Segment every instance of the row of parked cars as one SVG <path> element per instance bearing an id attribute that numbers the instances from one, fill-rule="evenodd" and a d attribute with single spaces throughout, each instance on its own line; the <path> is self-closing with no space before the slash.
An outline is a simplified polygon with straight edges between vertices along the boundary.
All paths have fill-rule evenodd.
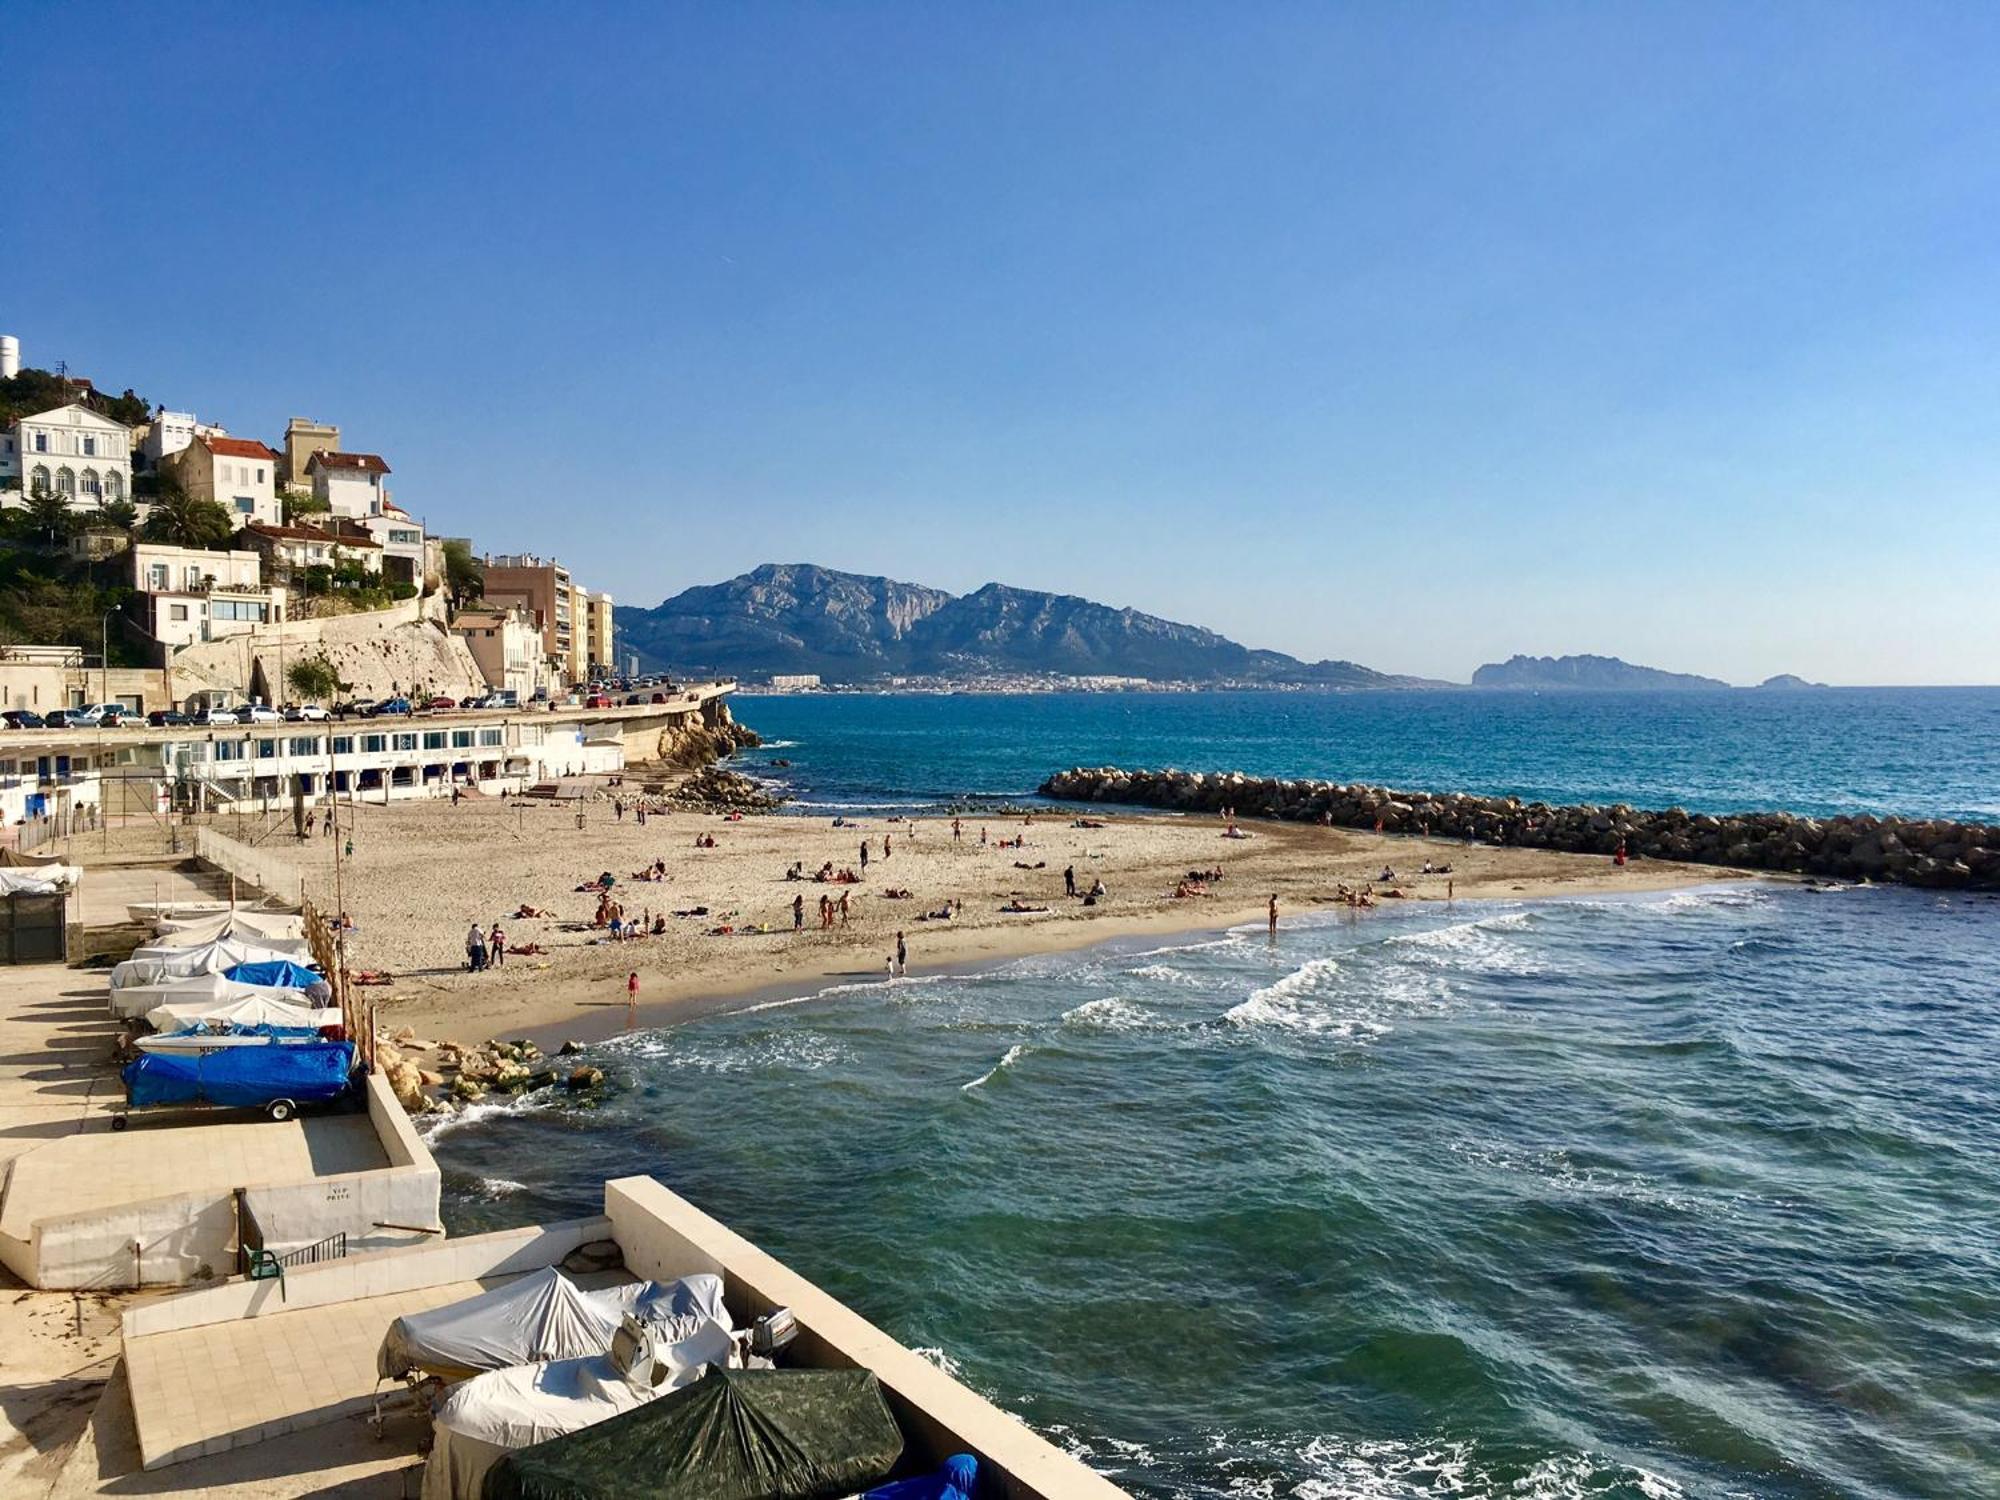
<path id="1" fill-rule="evenodd" d="M 0 722 L 10 729 L 156 727 L 203 727 L 326 721 L 334 718 L 396 716 L 447 710 L 512 710 L 528 707 L 580 706 L 591 709 L 612 708 L 620 702 L 612 690 L 628 687 L 626 680 L 590 685 L 586 693 L 550 703 L 546 692 L 539 692 L 526 705 L 514 691 L 498 691 L 456 699 L 441 695 L 418 701 L 402 696 L 379 700 L 361 699 L 341 703 L 331 710 L 315 704 L 288 705 L 281 709 L 262 704 L 187 713 L 173 709 L 153 711 L 142 716 L 122 704 L 98 704 L 40 714 L 27 708 L 0 712 Z M 669 703 L 676 688 L 670 679 L 644 677 L 629 684 L 634 689 L 621 698 L 625 706 Z M 644 691 L 655 683 L 664 685 L 661 690 Z"/>

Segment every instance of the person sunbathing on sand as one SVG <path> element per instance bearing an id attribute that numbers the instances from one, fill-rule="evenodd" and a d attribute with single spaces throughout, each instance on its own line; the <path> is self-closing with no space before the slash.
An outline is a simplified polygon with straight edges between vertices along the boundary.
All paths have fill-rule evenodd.
<path id="1" fill-rule="evenodd" d="M 1003 912 L 1012 913 L 1038 914 L 1050 912 L 1050 908 L 1044 905 L 1034 905 L 1028 904 L 1015 897 L 999 909 Z"/>

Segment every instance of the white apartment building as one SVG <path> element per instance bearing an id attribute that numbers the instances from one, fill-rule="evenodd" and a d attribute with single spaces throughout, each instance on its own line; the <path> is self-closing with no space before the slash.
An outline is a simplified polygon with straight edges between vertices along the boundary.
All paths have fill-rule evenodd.
<path id="1" fill-rule="evenodd" d="M 282 519 L 275 481 L 280 456 L 262 442 L 198 432 L 173 461 L 173 467 L 188 495 L 220 503 L 238 526 L 254 523 L 277 525 Z"/>
<path id="2" fill-rule="evenodd" d="M 312 454 L 307 464 L 314 498 L 326 504 L 334 515 L 357 519 L 380 515 L 389 496 L 384 482 L 390 471 L 384 460 L 373 454 L 320 451 Z"/>
<path id="3" fill-rule="evenodd" d="M 139 438 L 136 450 L 139 468 L 156 470 L 163 462 L 186 449 L 198 435 L 224 437 L 228 435 L 225 429 L 217 425 L 201 423 L 193 413 L 169 411 L 162 407 L 157 410 Z"/>
<path id="4" fill-rule="evenodd" d="M 423 585 L 425 576 L 425 533 L 423 527 L 398 506 L 385 499 L 380 513 L 360 518 L 358 523 L 381 547 L 381 570 L 385 580 Z"/>
<path id="5" fill-rule="evenodd" d="M 333 531 L 310 526 L 252 523 L 241 530 L 238 538 L 258 552 L 267 563 L 267 570 L 281 576 L 292 569 L 336 565 L 349 560 L 358 562 L 367 571 L 381 573 L 382 546 L 358 526 L 352 531 Z"/>
<path id="6" fill-rule="evenodd" d="M 76 402 L 49 411 L 18 419 L 11 431 L 11 447 L 0 453 L 0 480 L 19 480 L 6 486 L 9 503 L 40 490 L 65 496 L 72 510 L 90 510 L 131 498 L 131 429 Z"/>
<path id="7" fill-rule="evenodd" d="M 173 651 L 196 642 L 248 633 L 264 625 L 285 620 L 285 589 L 262 583 L 262 557 L 253 549 L 224 552 L 182 548 L 142 541 L 134 544 L 131 553 L 133 585 L 143 596 L 138 604 L 140 628 Z"/>

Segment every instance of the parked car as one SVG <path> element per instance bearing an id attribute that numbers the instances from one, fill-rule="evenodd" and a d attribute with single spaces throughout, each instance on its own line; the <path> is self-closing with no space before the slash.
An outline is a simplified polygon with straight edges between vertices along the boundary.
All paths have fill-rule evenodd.
<path id="1" fill-rule="evenodd" d="M 614 706 L 611 698 L 600 691 L 591 695 L 586 701 L 584 706 L 593 709 L 608 709 Z"/>
<path id="2" fill-rule="evenodd" d="M 241 722 L 237 714 L 229 710 L 212 708 L 195 715 L 192 721 L 196 726 L 205 727 L 234 726 Z"/>
<path id="3" fill-rule="evenodd" d="M 290 722 L 317 722 L 330 720 L 332 716 L 325 707 L 313 704 L 291 706 L 285 711 L 284 718 Z"/>
<path id="4" fill-rule="evenodd" d="M 650 703 L 655 704 L 665 704 L 670 701 L 669 696 L 663 692 L 655 691 L 650 694 Z"/>
<path id="5" fill-rule="evenodd" d="M 450 710 L 458 707 L 457 701 L 449 696 L 439 695 L 427 700 L 425 707 L 431 710 Z"/>
<path id="6" fill-rule="evenodd" d="M 370 717 L 389 715 L 410 715 L 413 711 L 413 706 L 409 698 L 397 696 L 380 701 L 363 710 L 364 715 Z"/>
<path id="7" fill-rule="evenodd" d="M 463 709 L 480 709 L 490 706 L 490 695 L 472 695 L 459 700 L 457 707 Z"/>
<path id="8" fill-rule="evenodd" d="M 153 727 L 167 727 L 184 726 L 190 723 L 189 716 L 176 709 L 154 710 L 147 715 L 147 723 Z"/>
<path id="9" fill-rule="evenodd" d="M 138 723 L 138 714 L 122 705 L 101 705 L 102 711 L 99 718 L 98 727 L 108 729 L 126 727 Z"/>
<path id="10" fill-rule="evenodd" d="M 0 722 L 4 722 L 7 727 L 13 729 L 31 729 L 44 727 L 45 721 L 42 715 L 31 710 L 23 709 L 15 709 L 0 713 Z"/>
<path id="11" fill-rule="evenodd" d="M 64 711 L 64 727 L 74 728 L 83 727 L 96 727 L 105 712 L 104 705 L 91 704 Z"/>
<path id="12" fill-rule="evenodd" d="M 284 722 L 283 717 L 276 709 L 264 704 L 253 704 L 240 711 L 238 716 L 240 721 L 252 724 L 275 724 Z"/>

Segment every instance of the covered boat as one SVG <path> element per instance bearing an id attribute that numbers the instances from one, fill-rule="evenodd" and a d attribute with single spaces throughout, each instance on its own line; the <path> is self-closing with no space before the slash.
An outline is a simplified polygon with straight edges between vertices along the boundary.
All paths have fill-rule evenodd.
<path id="1" fill-rule="evenodd" d="M 139 1051 L 151 1055 L 167 1054 L 186 1055 L 206 1053 L 241 1047 L 280 1045 L 294 1046 L 324 1040 L 315 1028 L 265 1024 L 235 1025 L 226 1023 L 215 1025 L 197 1023 L 179 1029 L 163 1031 L 154 1035 L 138 1038 L 134 1044 Z"/>
<path id="2" fill-rule="evenodd" d="M 266 1025 L 320 1030 L 345 1024 L 339 1008 L 319 1005 L 300 992 L 287 990 L 265 993 L 250 985 L 253 994 L 232 999 L 168 1001 L 146 1012 L 144 1017 L 156 1032 L 167 1033 L 198 1025 L 213 1027 Z"/>
<path id="3" fill-rule="evenodd" d="M 225 937 L 236 937 L 273 946 L 303 941 L 303 917 L 292 914 L 238 909 L 195 919 L 158 919 L 153 924 L 157 937 L 148 947 L 190 947 Z"/>
<path id="4" fill-rule="evenodd" d="M 866 1490 L 888 1478 L 903 1451 L 903 1438 L 872 1371 L 717 1370 L 659 1401 L 505 1456 L 496 1463 L 484 1487 L 487 1500 L 829 1500 Z"/>
<path id="5" fill-rule="evenodd" d="M 110 985 L 116 989 L 205 974 L 222 974 L 240 965 L 275 960 L 294 960 L 302 957 L 289 942 L 273 948 L 263 939 L 252 941 L 239 937 L 224 937 L 192 947 L 150 946 L 136 950 L 132 957 L 112 967 Z"/>
<path id="6" fill-rule="evenodd" d="M 349 1042 L 321 1042 L 289 1046 L 246 1047 L 191 1055 L 144 1054 L 126 1066 L 121 1075 L 133 1108 L 178 1104 L 208 1104 L 227 1107 L 269 1108 L 275 1117 L 288 1118 L 292 1110 L 278 1106 L 337 1099 L 350 1088 L 355 1047 Z"/>
<path id="7" fill-rule="evenodd" d="M 588 1293 L 553 1267 L 525 1275 L 506 1285 L 446 1306 L 401 1317 L 391 1324 L 377 1355 L 379 1377 L 398 1378 L 419 1370 L 448 1381 L 463 1380 L 481 1372 L 519 1365 L 606 1353 L 627 1312 L 647 1322 L 666 1324 L 681 1317 L 696 1320 L 686 1326 L 670 1325 L 667 1337 L 696 1333 L 704 1320 L 730 1328 L 720 1276 L 698 1275 L 665 1285 L 648 1282 Z"/>
<path id="8" fill-rule="evenodd" d="M 0 897 L 14 894 L 31 895 L 50 895 L 65 894 L 76 889 L 80 880 L 81 869 L 60 863 L 36 866 L 0 866 Z"/>
<path id="9" fill-rule="evenodd" d="M 130 985 L 109 991 L 109 1009 L 114 1016 L 124 1020 L 148 1015 L 157 1007 L 201 1004 L 215 1006 L 234 1001 L 257 999 L 297 1006 L 321 1006 L 331 999 L 331 987 L 322 980 L 307 988 L 270 987 L 238 982 L 219 972 L 165 979 L 160 982 Z"/>
<path id="10" fill-rule="evenodd" d="M 321 975 L 309 965 L 290 959 L 269 959 L 236 965 L 224 971 L 227 978 L 237 982 L 269 987 L 305 989 L 320 981 Z"/>
<path id="11" fill-rule="evenodd" d="M 459 1384 L 437 1408 L 422 1489 L 423 1500 L 479 1500 L 489 1469 L 507 1453 L 594 1425 L 656 1400 L 698 1379 L 707 1368 L 727 1364 L 736 1346 L 726 1326 L 706 1319 L 689 1336 L 670 1342 L 635 1318 L 628 1318 L 614 1337 L 612 1350 L 604 1354 L 493 1370 Z"/>

